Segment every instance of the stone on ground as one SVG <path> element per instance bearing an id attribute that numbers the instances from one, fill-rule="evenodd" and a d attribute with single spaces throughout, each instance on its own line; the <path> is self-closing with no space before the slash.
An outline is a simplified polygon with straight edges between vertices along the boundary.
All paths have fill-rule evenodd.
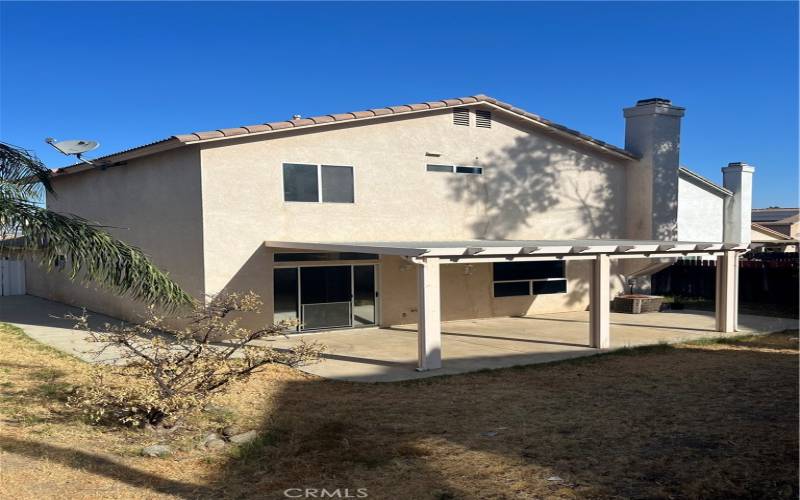
<path id="1" fill-rule="evenodd" d="M 230 441 L 235 444 L 244 444 L 253 441 L 257 436 L 257 432 L 254 430 L 252 430 L 247 432 L 235 435 L 230 437 Z"/>
<path id="2" fill-rule="evenodd" d="M 150 457 L 163 457 L 169 455 L 171 452 L 171 448 L 166 445 L 152 445 L 142 449 L 142 455 Z"/>

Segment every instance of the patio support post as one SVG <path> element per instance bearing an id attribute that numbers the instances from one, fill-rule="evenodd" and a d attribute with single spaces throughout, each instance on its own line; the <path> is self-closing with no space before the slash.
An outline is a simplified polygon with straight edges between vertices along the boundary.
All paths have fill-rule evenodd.
<path id="1" fill-rule="evenodd" d="M 419 316 L 418 325 L 418 371 L 432 370 L 441 368 L 441 325 L 440 302 L 440 263 L 438 258 L 425 258 L 418 267 L 418 312 Z"/>
<path id="2" fill-rule="evenodd" d="M 593 262 L 590 297 L 590 346 L 594 348 L 605 349 L 610 348 L 610 260 L 608 254 L 599 254 Z"/>
<path id="3" fill-rule="evenodd" d="M 725 333 L 731 333 L 738 330 L 738 276 L 739 272 L 738 263 L 738 253 L 734 251 L 726 251 L 716 259 L 716 302 L 715 306 L 716 320 L 716 327 L 717 331 Z"/>

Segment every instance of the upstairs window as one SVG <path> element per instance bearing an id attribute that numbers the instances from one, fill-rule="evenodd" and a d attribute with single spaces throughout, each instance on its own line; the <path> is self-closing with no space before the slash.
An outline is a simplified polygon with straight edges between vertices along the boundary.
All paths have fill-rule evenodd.
<path id="1" fill-rule="evenodd" d="M 354 203 L 354 190 L 353 167 L 346 166 L 322 165 L 286 163 L 283 167 L 284 201 L 294 202 Z"/>
<path id="2" fill-rule="evenodd" d="M 479 175 L 483 173 L 482 167 L 459 166 L 456 166 L 456 173 L 463 174 L 468 174 Z"/>
<path id="3" fill-rule="evenodd" d="M 427 172 L 436 172 L 451 173 L 454 171 L 454 167 L 451 165 L 444 165 L 428 164 L 426 168 Z"/>
<path id="4" fill-rule="evenodd" d="M 428 164 L 425 169 L 429 172 L 454 173 L 459 174 L 466 174 L 479 175 L 483 174 L 483 167 L 450 165 Z"/>
<path id="5" fill-rule="evenodd" d="M 494 297 L 524 296 L 546 294 L 565 293 L 567 289 L 567 281 L 565 275 L 564 261 L 540 261 L 538 262 L 511 262 L 493 264 L 493 287 Z"/>

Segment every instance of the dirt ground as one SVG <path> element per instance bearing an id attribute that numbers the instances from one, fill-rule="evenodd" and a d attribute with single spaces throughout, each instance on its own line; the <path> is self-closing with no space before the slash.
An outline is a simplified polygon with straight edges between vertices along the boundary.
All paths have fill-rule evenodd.
<path id="1" fill-rule="evenodd" d="M 215 402 L 217 406 L 192 421 L 192 426 L 176 437 L 174 454 L 166 458 L 143 458 L 139 453 L 142 447 L 160 442 L 151 433 L 90 425 L 64 403 L 67 393 L 85 377 L 86 365 L 31 341 L 13 327 L 0 327 L 0 498 L 284 498 L 306 488 L 381 499 L 677 498 L 798 498 L 798 346 L 797 331 L 760 337 L 635 349 L 559 363 L 389 384 L 369 384 L 328 381 L 279 367 L 266 369 Z M 198 445 L 204 435 L 230 423 L 261 432 L 255 444 L 210 452 Z"/>

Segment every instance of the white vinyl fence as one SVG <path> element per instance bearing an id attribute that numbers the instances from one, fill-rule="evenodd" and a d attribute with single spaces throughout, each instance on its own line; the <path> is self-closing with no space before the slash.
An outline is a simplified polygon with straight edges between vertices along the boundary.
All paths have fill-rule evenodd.
<path id="1" fill-rule="evenodd" d="M 0 259 L 0 296 L 17 295 L 23 295 L 26 293 L 25 280 L 25 269 L 23 260 L 14 260 Z"/>

